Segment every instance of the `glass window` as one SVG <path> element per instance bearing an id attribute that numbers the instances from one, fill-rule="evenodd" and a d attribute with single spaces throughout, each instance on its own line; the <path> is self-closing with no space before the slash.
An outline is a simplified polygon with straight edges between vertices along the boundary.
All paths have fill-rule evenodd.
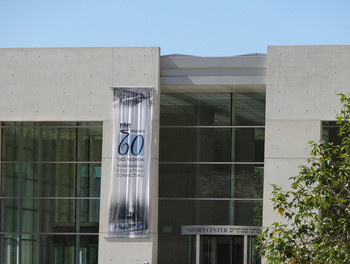
<path id="1" fill-rule="evenodd" d="M 95 126 L 57 127 L 59 126 L 49 127 L 43 125 L 43 124 L 35 126 L 25 123 L 15 124 L 10 126 L 6 123 L 2 123 L 2 134 L 5 139 L 2 143 L 2 161 L 59 161 L 99 161 L 101 157 L 102 126 Z"/>
<path id="2" fill-rule="evenodd" d="M 98 236 L 86 235 L 79 235 L 75 236 L 71 235 L 44 235 L 22 234 L 6 234 L 1 236 L 1 244 L 4 249 L 1 257 L 2 263 L 11 264 L 23 263 L 27 264 L 52 263 L 63 264 L 82 263 L 93 264 L 97 263 L 98 247 Z"/>
<path id="3" fill-rule="evenodd" d="M 159 174 L 162 175 L 159 180 L 159 197 L 162 198 L 262 198 L 263 182 L 263 165 L 257 164 L 176 164 L 166 164 L 161 163 L 159 167 Z"/>
<path id="4" fill-rule="evenodd" d="M 91 227 L 89 233 L 98 233 L 99 211 L 99 201 L 86 199 L 82 200 L 72 199 L 27 199 L 3 199 L 1 205 L 3 213 L 6 217 L 3 219 L 0 231 L 3 232 L 29 232 L 40 233 L 44 232 L 53 233 L 72 233 L 81 232 L 81 228 L 87 227 Z"/>
<path id="5" fill-rule="evenodd" d="M 193 258 L 193 237 L 181 236 L 181 225 L 249 225 L 260 226 L 262 221 L 263 173 L 264 151 L 265 93 L 209 93 L 203 94 L 191 93 L 189 94 L 162 94 L 160 104 L 159 185 L 159 238 L 158 259 L 163 263 L 190 263 Z"/>
<path id="6" fill-rule="evenodd" d="M 322 139 L 329 142 L 333 142 L 335 145 L 339 145 L 341 142 L 341 137 L 339 137 L 339 133 L 340 125 L 336 122 L 338 121 L 323 121 L 322 124 Z"/>
<path id="7" fill-rule="evenodd" d="M 262 207 L 262 200 L 190 200 L 160 199 L 159 204 L 159 233 L 167 233 L 180 234 L 182 225 L 248 225 L 257 226 L 261 225 Z M 172 227 L 167 229 L 163 227 Z"/>
<path id="8" fill-rule="evenodd" d="M 229 128 L 196 128 L 160 127 L 160 158 L 162 162 L 197 162 L 201 161 L 206 162 L 263 162 L 264 156 L 264 128 L 239 128 L 235 129 Z"/>
<path id="9" fill-rule="evenodd" d="M 161 94 L 160 105 L 160 124 L 164 126 L 228 126 L 232 125 L 239 126 L 248 126 L 255 125 L 264 126 L 265 122 L 265 93 L 236 93 L 232 94 L 228 93 L 207 93 L 203 94 L 193 93 L 189 94 L 180 93 L 176 94 Z"/>
<path id="10" fill-rule="evenodd" d="M 101 164 L 77 163 L 4 163 L 1 167 L 1 175 L 2 197 L 14 197 L 16 196 L 23 197 L 100 197 L 100 180 Z"/>
<path id="11" fill-rule="evenodd" d="M 102 143 L 102 122 L 2 122 L 1 127 L 1 216 L 0 240 L 1 250 L 1 263 L 55 264 L 60 263 L 97 263 L 98 232 L 100 197 L 101 163 Z"/>

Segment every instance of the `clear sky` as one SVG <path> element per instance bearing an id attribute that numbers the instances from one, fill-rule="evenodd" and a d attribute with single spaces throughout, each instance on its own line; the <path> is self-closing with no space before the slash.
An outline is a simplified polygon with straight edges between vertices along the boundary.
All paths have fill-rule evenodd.
<path id="1" fill-rule="evenodd" d="M 350 0 L 212 0 L 54 0 L 0 0 L 0 48 L 57 47 L 115 47 L 160 46 L 162 55 L 178 53 L 205 56 L 229 56 L 252 53 L 267 53 L 267 46 L 274 45 L 343 45 L 350 44 Z"/>

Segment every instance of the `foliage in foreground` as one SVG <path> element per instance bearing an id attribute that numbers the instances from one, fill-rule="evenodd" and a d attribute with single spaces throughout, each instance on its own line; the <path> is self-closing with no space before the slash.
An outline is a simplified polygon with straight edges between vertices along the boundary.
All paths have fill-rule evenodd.
<path id="1" fill-rule="evenodd" d="M 323 263 L 350 263 L 350 140 L 350 97 L 341 94 L 341 102 L 343 107 L 337 118 L 340 127 L 339 134 L 341 140 L 339 146 L 328 142 L 311 142 L 312 148 L 311 156 L 306 166 L 302 165 L 298 176 L 292 178 L 291 191 L 284 191 L 279 187 L 273 184 L 272 201 L 275 209 L 281 218 L 279 222 L 275 222 L 272 226 L 263 228 L 263 232 L 258 238 L 258 247 L 268 263 L 304 263 Z"/>

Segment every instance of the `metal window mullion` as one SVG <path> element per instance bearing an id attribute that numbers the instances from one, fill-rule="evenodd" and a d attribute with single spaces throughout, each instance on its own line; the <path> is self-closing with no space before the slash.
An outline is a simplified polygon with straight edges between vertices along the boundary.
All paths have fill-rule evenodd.
<path id="1" fill-rule="evenodd" d="M 166 161 L 162 161 L 164 162 L 159 162 L 159 164 L 171 164 L 188 165 L 198 165 L 196 164 L 203 165 L 264 165 L 264 162 L 207 162 L 203 161 L 195 162 L 188 162 Z"/>
<path id="2" fill-rule="evenodd" d="M 180 126 L 172 126 L 170 125 L 166 126 L 162 125 L 164 126 L 160 126 L 160 128 L 175 128 L 194 129 L 260 129 L 258 128 L 263 129 L 266 127 L 264 126 L 237 126 L 233 125 L 229 126 L 206 126 L 200 125 L 184 126 L 186 125 Z"/>
<path id="3" fill-rule="evenodd" d="M 70 235 L 74 235 L 91 236 L 95 236 L 93 235 L 99 236 L 99 233 L 87 233 L 65 232 L 60 233 L 58 232 L 23 232 L 0 232 L 0 235 L 8 234 L 13 235 L 25 234 L 26 235 L 63 235 L 65 236 Z"/>
<path id="4" fill-rule="evenodd" d="M 2 131 L 3 133 L 2 127 L 2 123 L 0 120 L 0 194 L 2 197 Z M 4 206 L 0 198 L 0 226 L 3 227 L 4 225 Z M 4 238 L 5 237 L 1 236 L 0 243 L 0 245 L 5 245 L 4 242 Z M 3 249 L 0 249 L 0 255 L 1 253 Z"/>
<path id="5" fill-rule="evenodd" d="M 22 163 L 29 164 L 101 164 L 101 161 L 2 161 L 3 164 L 24 164 Z"/>
<path id="6" fill-rule="evenodd" d="M 2 123 L 0 120 L 0 195 L 2 195 L 2 152 L 3 148 L 2 143 L 2 134 L 3 132 L 2 127 Z M 0 223 L 3 227 L 2 222 L 0 219 Z M 1 218 L 1 214 L 0 213 L 0 218 Z M 1 203 L 0 205 L 1 207 Z"/>
<path id="7" fill-rule="evenodd" d="M 161 198 L 157 198 L 160 200 L 169 200 L 190 201 L 263 201 L 263 198 L 168 198 L 165 197 Z"/>
<path id="8" fill-rule="evenodd" d="M 43 169 L 41 164 L 39 163 L 37 166 L 37 195 L 41 194 L 42 192 L 42 181 Z M 37 143 L 38 151 L 38 160 L 43 160 L 43 133 L 42 129 L 39 129 L 38 139 Z M 37 216 L 36 231 L 41 230 L 39 229 L 43 226 L 41 222 L 42 216 L 42 205 L 43 205 L 42 201 L 37 201 Z M 35 250 L 32 251 L 36 253 L 37 260 L 33 262 L 36 263 L 40 263 L 41 247 L 39 246 L 40 242 L 40 238 L 38 237 L 37 245 L 35 249 Z M 35 170 L 35 166 L 34 164 L 33 171 L 33 184 L 35 184 L 35 178 L 34 180 Z M 34 187 L 33 190 L 34 194 L 36 190 Z M 33 224 L 34 226 L 34 222 L 33 220 Z M 33 231 L 35 230 L 34 228 Z M 33 237 L 34 239 L 34 234 Z"/>
<path id="9" fill-rule="evenodd" d="M 82 201 L 82 199 L 75 199 L 74 204 L 74 212 L 75 232 L 77 233 L 74 238 L 74 259 L 75 263 L 80 263 L 79 259 L 80 241 L 80 225 L 81 205 L 80 201 Z M 77 198 L 81 196 L 81 178 L 79 172 L 82 173 L 79 169 L 79 165 L 77 162 L 75 165 L 75 197 Z M 79 157 L 79 134 L 80 128 L 77 127 L 75 131 L 75 160 L 78 161 Z"/>
<path id="10" fill-rule="evenodd" d="M 230 160 L 232 163 L 235 159 L 236 141 L 236 133 L 235 129 L 231 129 L 230 144 Z M 229 169 L 230 167 L 230 197 L 234 197 L 235 181 L 235 171 L 232 167 L 236 164 L 230 164 Z M 235 205 L 234 201 L 230 201 L 228 207 L 229 205 L 228 211 L 229 209 L 229 222 L 230 224 L 234 224 L 235 212 Z M 237 121 L 233 118 L 235 117 L 234 104 L 233 106 L 234 99 L 234 95 L 232 92 L 231 97 L 231 125 Z"/>
<path id="11" fill-rule="evenodd" d="M 1 141 L 2 135 L 2 124 L 0 120 L 0 195 L 2 195 L 2 176 L 1 178 L 2 172 L 2 156 L 1 158 L 2 150 L 2 139 Z M 3 227 L 4 225 L 3 221 L 4 217 L 4 206 L 2 203 L 1 198 L 0 201 L 0 226 Z M 0 249 L 0 255 L 3 255 L 3 253 L 5 245 L 4 236 L 1 236 L 0 239 L 0 245 L 2 245 Z"/>
<path id="12" fill-rule="evenodd" d="M 201 242 L 201 238 L 200 234 L 196 234 L 196 264 L 200 264 L 200 256 Z"/>
<path id="13" fill-rule="evenodd" d="M 74 205 L 74 209 L 75 215 L 74 213 L 75 228 L 75 232 L 79 233 L 80 231 L 80 219 L 81 209 L 79 205 L 80 204 L 78 200 L 75 200 Z M 75 178 L 75 197 L 80 197 L 80 187 L 81 185 L 79 173 L 79 167 L 77 163 L 75 166 L 75 174 L 74 172 Z M 79 128 L 76 128 L 75 131 L 75 140 L 76 138 L 75 145 L 75 160 L 78 161 L 79 153 Z M 75 245 L 75 250 L 76 254 L 78 254 L 76 250 L 77 250 L 77 247 Z"/>
<path id="14" fill-rule="evenodd" d="M 69 128 L 73 129 L 80 128 L 101 128 L 102 126 L 103 125 L 85 126 L 77 126 L 79 125 L 71 126 L 52 126 L 48 125 L 44 126 L 40 126 L 30 125 L 31 126 L 25 125 L 3 125 L 3 128 L 15 128 L 13 127 L 20 128 L 67 128 L 65 129 Z"/>
<path id="15" fill-rule="evenodd" d="M 75 232 L 78 233 L 80 232 L 80 223 L 81 219 L 80 219 L 82 207 L 81 209 L 81 201 L 83 201 L 83 199 L 74 199 L 74 208 L 75 216 L 74 214 L 75 228 Z M 76 192 L 77 196 L 80 195 L 80 188 L 77 186 L 80 186 L 80 178 L 78 175 L 78 168 L 76 165 L 75 171 L 76 169 L 76 174 L 75 172 L 76 178 L 76 184 L 77 188 Z M 78 240 L 77 243 L 79 242 Z M 77 261 L 76 263 L 78 263 Z"/>
<path id="16" fill-rule="evenodd" d="M 7 196 L 9 197 L 4 196 L 0 196 L 0 199 L 4 200 L 8 199 L 10 200 L 17 199 L 17 200 L 21 199 L 25 199 L 44 200 L 100 200 L 100 197 L 58 197 L 46 196 L 48 197 L 43 196 L 39 197 L 41 196 L 35 197 L 37 196 L 15 196 L 17 197 L 11 196 Z"/>
<path id="17" fill-rule="evenodd" d="M 89 130 L 88 152 L 89 154 L 88 159 L 91 160 L 92 160 L 95 154 L 95 148 L 94 139 L 95 139 L 92 134 L 92 130 L 90 129 Z M 94 177 L 91 177 L 93 173 L 92 174 L 92 169 L 90 165 L 88 165 L 87 172 L 88 176 L 87 181 L 87 196 L 90 197 L 92 192 L 91 187 L 93 185 L 91 181 L 91 179 Z M 89 200 L 88 203 L 88 217 L 89 218 L 86 220 L 90 222 L 92 217 L 93 217 L 90 212 L 92 212 L 92 205 Z"/>
<path id="18" fill-rule="evenodd" d="M 201 157 L 201 130 L 197 130 L 195 134 L 195 142 L 196 140 L 195 148 L 194 152 L 197 154 L 195 156 L 199 161 Z M 201 107 L 200 104 L 200 100 L 196 100 L 196 117 L 197 123 L 199 123 L 200 125 L 201 119 L 200 111 Z M 195 166 L 195 182 L 196 186 L 200 186 L 200 166 L 196 165 L 198 166 Z M 197 215 L 200 215 L 200 210 L 196 205 L 194 209 L 195 211 L 195 216 L 194 214 L 195 219 L 195 223 L 197 220 Z M 196 195 L 200 192 L 200 188 L 196 188 Z"/>
<path id="19" fill-rule="evenodd" d="M 75 254 L 74 255 L 74 259 L 76 264 L 81 263 L 79 260 L 79 256 L 80 244 L 80 235 L 78 234 L 79 235 L 75 235 L 74 250 Z"/>
<path id="20" fill-rule="evenodd" d="M 2 146 L 2 135 L 3 131 L 2 128 L 2 122 L 0 122 L 0 193 L 2 196 Z M 5 207 L 0 198 L 0 226 L 3 227 L 4 227 L 4 219 L 5 219 L 4 215 Z M 4 236 L 1 236 L 0 241 L 0 245 L 2 245 L 0 249 L 0 256 L 1 254 L 2 256 L 5 249 L 5 240 Z"/>
<path id="21" fill-rule="evenodd" d="M 19 232 L 17 242 L 17 259 L 18 263 L 22 263 L 21 249 L 22 247 L 22 234 L 21 236 L 22 230 L 22 224 L 23 220 L 22 213 L 22 201 L 17 199 L 18 200 L 15 200 L 17 204 L 17 226 L 16 230 Z M 23 160 L 24 151 L 23 150 L 23 128 L 19 128 L 18 145 L 18 152 L 19 150 L 18 156 L 18 160 Z M 23 165 L 19 164 L 17 184 L 17 192 L 20 192 L 22 184 L 23 172 Z"/>
<path id="22" fill-rule="evenodd" d="M 243 263 L 246 264 L 247 264 L 247 262 L 248 254 L 247 256 L 248 248 L 247 250 L 248 244 L 248 236 L 246 235 L 244 235 L 244 244 L 243 249 L 244 247 L 243 254 Z"/>
<path id="23" fill-rule="evenodd" d="M 51 221 L 51 227 L 54 227 L 57 219 L 56 218 L 56 212 L 58 211 L 60 204 L 56 202 L 57 198 L 57 194 L 63 193 L 62 192 L 62 184 L 59 179 L 62 179 L 61 175 L 62 167 L 60 166 L 54 166 L 54 174 L 52 178 L 52 180 L 57 184 L 54 184 L 54 192 L 51 194 L 53 195 L 51 203 L 51 208 L 53 209 L 53 213 L 51 210 L 51 216 L 52 214 Z M 54 151 L 56 160 L 61 160 L 61 155 L 62 143 L 62 139 L 61 130 L 57 128 L 56 146 L 55 153 Z M 52 129 L 54 133 L 54 128 L 52 128 Z"/>

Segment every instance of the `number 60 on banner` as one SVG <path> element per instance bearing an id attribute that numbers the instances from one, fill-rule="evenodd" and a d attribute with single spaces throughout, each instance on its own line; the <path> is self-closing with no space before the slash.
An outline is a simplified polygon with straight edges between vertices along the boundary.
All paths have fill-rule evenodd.
<path id="1" fill-rule="evenodd" d="M 124 132 L 123 134 L 119 134 L 119 137 L 118 152 L 120 155 L 135 156 L 143 156 L 144 152 L 144 136 L 139 134 L 132 134 L 126 133 Z"/>

